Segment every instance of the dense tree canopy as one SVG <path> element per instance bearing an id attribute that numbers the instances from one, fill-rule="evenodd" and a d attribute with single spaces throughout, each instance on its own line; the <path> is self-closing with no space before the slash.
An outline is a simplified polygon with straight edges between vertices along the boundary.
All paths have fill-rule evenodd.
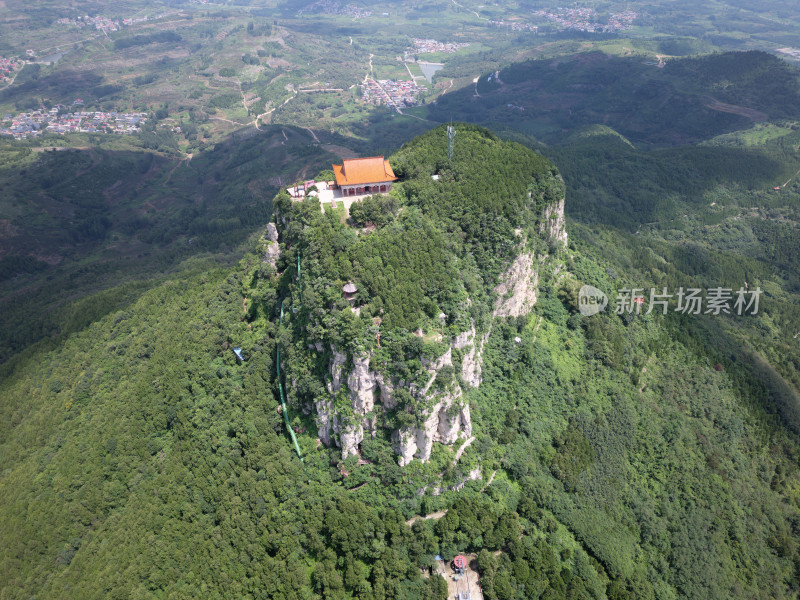
<path id="1" fill-rule="evenodd" d="M 469 554 L 487 600 L 556 599 L 795 598 L 800 572 L 797 421 L 797 355 L 789 346 L 799 318 L 787 273 L 795 267 L 789 223 L 760 222 L 750 229 L 776 263 L 775 270 L 759 255 L 732 252 L 721 235 L 713 246 L 694 240 L 648 242 L 603 225 L 571 224 L 571 248 L 541 262 L 537 305 L 528 317 L 491 319 L 491 292 L 498 274 L 521 247 L 546 255 L 534 223 L 542 208 L 565 192 L 557 170 L 539 155 L 478 128 L 459 126 L 453 162 L 448 161 L 442 127 L 410 143 L 389 160 L 403 178 L 389 199 L 370 200 L 350 223 L 335 211 L 323 212 L 314 197 L 293 203 L 284 192 L 274 199 L 282 253 L 274 269 L 265 262 L 265 239 L 252 239 L 239 265 L 177 275 L 154 286 L 119 289 L 135 299 L 120 309 L 109 291 L 86 298 L 74 332 L 53 347 L 37 347 L 8 365 L 0 385 L 0 535 L 7 549 L 0 558 L 1 593 L 9 598 L 50 597 L 389 599 L 446 599 L 448 582 L 431 571 L 434 555 Z M 377 361 L 407 382 L 425 382 L 421 357 L 441 354 L 444 340 L 473 324 L 488 335 L 483 350 L 483 385 L 465 393 L 473 415 L 474 439 L 457 460 L 453 449 L 437 446 L 428 463 L 399 467 L 387 434 L 363 440 L 360 458 L 318 445 L 311 403 L 330 396 L 325 379 L 332 344 L 349 352 L 370 347 Z M 762 315 L 747 318 L 606 313 L 583 318 L 573 292 L 585 282 L 612 293 L 622 287 L 730 283 L 743 278 L 770 291 Z M 276 347 L 281 346 L 289 425 L 296 431 L 304 462 L 294 453 L 280 412 L 275 367 Z M 416 417 L 412 394 L 398 394 L 398 409 L 386 416 L 396 426 Z M 348 280 L 358 285 L 353 309 L 341 292 Z M 449 385 L 461 375 L 453 367 L 438 385 Z M 406 525 L 415 514 L 432 516 Z"/>

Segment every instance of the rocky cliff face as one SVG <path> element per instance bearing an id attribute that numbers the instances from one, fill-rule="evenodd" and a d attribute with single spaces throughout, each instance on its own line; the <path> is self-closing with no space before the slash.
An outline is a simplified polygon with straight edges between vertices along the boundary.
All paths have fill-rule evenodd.
<path id="1" fill-rule="evenodd" d="M 534 257 L 532 253 L 523 253 L 518 255 L 500 279 L 500 283 L 494 289 L 496 297 L 493 315 L 497 317 L 517 317 L 528 313 L 534 306 L 537 298 L 536 294 L 538 287 L 538 273 L 534 268 Z"/>
<path id="2" fill-rule="evenodd" d="M 470 328 L 453 337 L 448 349 L 438 357 L 422 357 L 422 364 L 427 374 L 427 382 L 423 387 L 392 379 L 374 365 L 372 352 L 356 354 L 349 360 L 344 352 L 332 346 L 329 361 L 327 387 L 330 397 L 316 401 L 316 418 L 320 440 L 326 445 L 335 445 L 341 448 L 343 459 L 358 453 L 360 445 L 367 435 L 375 435 L 379 427 L 386 426 L 386 414 L 397 407 L 395 392 L 398 388 L 405 388 L 415 400 L 415 423 L 392 431 L 391 438 L 401 467 L 416 459 L 429 460 L 434 443 L 453 444 L 461 437 L 468 438 L 473 431 L 468 403 L 464 402 L 462 385 L 476 389 L 482 382 L 483 348 L 489 336 L 488 332 L 479 336 L 473 321 Z M 515 317 L 527 314 L 536 305 L 539 261 L 546 259 L 546 254 L 537 257 L 533 251 L 522 251 L 503 273 L 494 291 L 496 295 L 493 313 L 494 317 Z M 564 223 L 564 201 L 545 206 L 538 223 L 538 232 L 553 250 L 566 247 L 567 239 Z M 441 386 L 432 385 L 442 371 L 454 371 L 453 354 L 454 349 L 461 355 L 460 380 Z M 321 352 L 322 346 L 317 343 L 308 346 Z M 521 247 L 526 247 L 526 240 L 520 240 Z"/>
<path id="3" fill-rule="evenodd" d="M 568 240 L 565 225 L 565 200 L 563 197 L 559 202 L 548 205 L 544 208 L 539 224 L 539 233 L 549 242 L 552 247 L 557 249 L 566 248 Z"/>
<path id="4" fill-rule="evenodd" d="M 280 247 L 278 243 L 278 232 L 275 223 L 269 223 L 265 233 L 260 241 L 262 252 L 262 263 L 271 267 L 273 272 L 276 267 L 277 261 L 281 254 Z"/>
<path id="5" fill-rule="evenodd" d="M 462 350 L 465 352 L 462 359 L 461 379 L 467 385 L 474 388 L 479 387 L 482 382 L 482 355 L 483 347 L 488 338 L 488 333 L 481 337 L 480 340 L 476 340 L 476 330 L 473 322 L 471 329 L 455 337 L 452 343 L 452 349 Z"/>
<path id="6" fill-rule="evenodd" d="M 374 435 L 379 427 L 384 425 L 385 413 L 398 406 L 393 393 L 398 386 L 406 388 L 417 401 L 418 406 L 429 407 L 416 415 L 416 425 L 395 430 L 392 434 L 392 441 L 402 467 L 415 458 L 425 461 L 429 459 L 434 441 L 452 445 L 460 436 L 469 437 L 472 431 L 471 417 L 460 386 L 454 383 L 442 389 L 432 389 L 438 374 L 446 367 L 452 367 L 452 347 L 435 359 L 423 359 L 423 365 L 428 374 L 427 384 L 420 389 L 402 382 L 392 381 L 371 366 L 371 354 L 353 356 L 352 365 L 346 375 L 347 356 L 334 348 L 329 362 L 328 399 L 316 401 L 317 424 L 320 440 L 327 445 L 335 444 L 341 448 L 343 459 L 358 452 L 358 447 L 367 434 Z M 335 400 L 341 392 L 347 396 L 347 407 L 337 409 Z M 470 372 L 480 371 L 480 364 L 473 357 Z M 469 338 L 458 336 L 461 341 Z"/>
<path id="7" fill-rule="evenodd" d="M 440 371 L 445 367 L 452 367 L 452 345 L 443 355 L 432 361 L 423 360 L 423 364 L 430 375 L 427 386 L 417 394 L 424 398 L 431 407 L 426 414 L 418 415 L 418 425 L 393 432 L 393 441 L 399 456 L 399 463 L 402 467 L 416 457 L 424 461 L 430 457 L 433 443 L 454 444 L 462 432 L 466 438 L 472 434 L 472 427 L 469 406 L 462 401 L 462 391 L 459 385 L 455 384 L 442 392 L 431 393 L 431 387 Z"/>
<path id="8" fill-rule="evenodd" d="M 528 314 L 535 304 L 537 299 L 538 280 L 537 259 L 532 251 L 523 251 L 518 255 L 505 272 L 501 275 L 500 280 L 494 291 L 496 296 L 493 314 L 496 317 L 516 317 Z M 563 198 L 558 202 L 547 205 L 542 211 L 538 224 L 538 230 L 542 239 L 547 242 L 551 249 L 558 250 L 567 247 L 567 236 L 565 224 L 564 206 L 565 202 Z M 546 254 L 538 259 L 543 260 L 547 258 Z"/>

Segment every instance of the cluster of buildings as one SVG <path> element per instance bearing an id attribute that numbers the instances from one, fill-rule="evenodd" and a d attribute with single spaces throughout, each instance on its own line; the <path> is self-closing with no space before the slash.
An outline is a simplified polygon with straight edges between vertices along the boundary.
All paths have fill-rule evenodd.
<path id="1" fill-rule="evenodd" d="M 357 18 L 368 17 L 372 15 L 372 11 L 363 9 L 353 4 L 348 4 L 344 5 L 336 0 L 318 0 L 310 4 L 299 10 L 297 14 L 300 15 L 304 13 L 317 14 L 345 15 Z"/>
<path id="2" fill-rule="evenodd" d="M 633 22 L 639 17 L 639 13 L 633 11 L 627 10 L 622 12 L 612 14 L 609 19 L 608 27 L 610 31 L 627 30 L 633 28 Z"/>
<path id="3" fill-rule="evenodd" d="M 0 57 L 0 81 L 6 80 L 12 77 L 15 71 L 19 69 L 23 64 L 22 62 L 16 59 Z"/>
<path id="4" fill-rule="evenodd" d="M 419 86 L 412 80 L 404 80 L 400 81 L 392 80 L 378 80 L 368 79 L 362 86 L 363 97 L 366 102 L 377 105 L 386 104 L 388 107 L 398 109 L 418 105 L 420 95 L 428 89 L 423 86 Z"/>
<path id="5" fill-rule="evenodd" d="M 532 14 L 556 23 L 566 29 L 590 32 L 613 32 L 631 29 L 634 20 L 640 15 L 636 12 L 628 10 L 611 14 L 607 24 L 594 21 L 597 15 L 596 11 L 590 8 L 561 8 L 554 12 L 543 10 L 536 11 Z"/>
<path id="6" fill-rule="evenodd" d="M 445 43 L 432 39 L 413 39 L 414 53 L 433 53 L 437 52 L 446 53 L 454 53 L 461 49 L 469 46 L 469 43 L 457 43 L 453 42 L 449 43 Z"/>
<path id="7" fill-rule="evenodd" d="M 92 17 L 88 16 L 84 16 L 73 19 L 69 18 L 61 18 L 56 21 L 60 24 L 71 25 L 79 27 L 90 26 L 88 27 L 94 26 L 95 29 L 110 32 L 118 31 L 120 27 L 119 21 L 115 21 L 109 18 L 101 16 L 96 16 Z"/>
<path id="8" fill-rule="evenodd" d="M 89 111 L 64 112 L 67 107 L 63 105 L 58 105 L 49 110 L 43 109 L 17 115 L 5 114 L 0 131 L 0 135 L 7 135 L 19 140 L 37 136 L 44 132 L 65 134 L 82 132 L 89 133 L 105 133 L 128 134 L 135 133 L 146 120 L 146 113 L 129 113 Z M 83 102 L 77 101 L 72 106 L 79 106 Z"/>
<path id="9" fill-rule="evenodd" d="M 150 17 L 146 16 L 139 17 L 127 18 L 123 19 L 123 25 L 128 26 L 134 25 L 134 24 L 148 21 Z M 158 18 L 160 17 L 155 17 Z"/>
<path id="10" fill-rule="evenodd" d="M 508 29 L 509 31 L 520 32 L 538 32 L 538 26 L 523 22 L 502 20 L 498 21 L 490 20 L 488 23 L 489 26 L 501 29 Z"/>
<path id="11" fill-rule="evenodd" d="M 56 21 L 60 24 L 73 25 L 78 27 L 93 26 L 98 30 L 110 32 L 116 31 L 120 29 L 120 22 L 104 16 L 96 16 L 92 17 L 86 16 L 73 18 L 61 18 Z M 152 16 L 144 16 L 125 18 L 121 21 L 123 26 L 130 26 L 147 21 L 152 19 L 157 20 L 173 13 L 163 13 Z"/>

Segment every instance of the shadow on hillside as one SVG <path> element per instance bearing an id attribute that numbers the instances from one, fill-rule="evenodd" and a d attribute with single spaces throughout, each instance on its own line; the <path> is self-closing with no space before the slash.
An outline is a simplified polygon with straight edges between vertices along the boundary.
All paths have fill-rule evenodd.
<path id="1" fill-rule="evenodd" d="M 593 124 L 607 125 L 638 145 L 667 146 L 694 143 L 725 133 L 751 126 L 752 120 L 746 116 L 761 113 L 780 118 L 800 114 L 800 95 L 796 87 L 797 70 L 773 56 L 759 52 L 731 55 L 726 54 L 667 62 L 663 69 L 647 57 L 616 58 L 597 51 L 554 59 L 529 61 L 512 65 L 495 74 L 483 73 L 476 84 L 442 96 L 429 110 L 430 119 L 443 121 L 454 115 L 463 120 L 495 128 L 510 127 L 551 143 L 557 143 L 573 130 Z"/>
<path id="2" fill-rule="evenodd" d="M 0 220 L 0 363 L 44 338 L 58 338 L 80 328 L 133 300 L 163 277 L 185 269 L 185 261 L 203 257 L 208 267 L 235 262 L 241 254 L 240 246 L 272 217 L 272 199 L 281 186 L 315 175 L 339 158 L 314 142 L 307 130 L 286 126 L 274 126 L 258 131 L 251 127 L 235 132 L 206 152 L 194 157 L 140 150 L 114 150 L 102 148 L 38 151 L 28 162 L 0 167 L 0 178 L 9 192 L 0 203 L 0 209 L 12 218 Z M 82 314 L 74 314 L 75 303 L 83 301 Z M 47 138 L 40 138 L 28 144 L 47 144 Z M 120 291 L 117 295 L 102 292 L 113 289 Z"/>

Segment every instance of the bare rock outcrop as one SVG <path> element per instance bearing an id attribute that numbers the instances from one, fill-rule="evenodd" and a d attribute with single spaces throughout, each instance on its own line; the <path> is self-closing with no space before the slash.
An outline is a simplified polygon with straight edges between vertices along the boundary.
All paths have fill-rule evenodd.
<path id="1" fill-rule="evenodd" d="M 330 446 L 334 441 L 339 432 L 339 423 L 332 400 L 325 399 L 319 400 L 315 403 L 316 415 L 316 421 L 319 438 L 325 446 Z"/>
<path id="2" fill-rule="evenodd" d="M 348 376 L 347 383 L 351 396 L 354 411 L 358 414 L 365 415 L 371 412 L 374 408 L 374 396 L 377 385 L 377 381 L 376 374 L 369 370 L 370 362 L 370 357 L 366 355 L 361 356 L 357 356 L 353 358 L 353 369 Z"/>
<path id="3" fill-rule="evenodd" d="M 452 368 L 452 347 L 435 359 L 423 359 L 423 365 L 431 376 L 424 390 L 418 395 L 430 405 L 430 409 L 423 415 L 419 415 L 420 425 L 401 430 L 395 438 L 395 447 L 400 458 L 399 462 L 402 467 L 415 457 L 425 462 L 429 459 L 434 441 L 450 445 L 455 443 L 462 432 L 468 438 L 472 432 L 472 427 L 469 406 L 462 401 L 463 392 L 456 382 L 445 382 L 446 386 L 444 391 L 431 393 L 432 385 L 441 370 L 448 366 Z"/>
<path id="4" fill-rule="evenodd" d="M 392 441 L 399 458 L 398 462 L 402 467 L 408 464 L 412 461 L 417 450 L 417 445 L 412 432 L 405 430 L 397 430 L 392 433 Z"/>
<path id="5" fill-rule="evenodd" d="M 364 426 L 360 423 L 352 423 L 347 425 L 340 434 L 340 438 L 342 451 L 342 458 L 344 459 L 352 455 L 357 454 L 358 446 L 364 439 Z"/>
<path id="6" fill-rule="evenodd" d="M 497 295 L 493 316 L 498 317 L 515 317 L 527 314 L 535 305 L 537 298 L 538 273 L 534 266 L 534 256 L 530 253 L 520 253 L 506 271 L 501 275 L 499 284 L 495 287 L 494 291 Z"/>
<path id="7" fill-rule="evenodd" d="M 330 361 L 329 369 L 332 379 L 328 384 L 328 388 L 331 393 L 334 394 L 341 388 L 343 370 L 347 357 L 345 353 L 340 352 L 333 346 L 330 347 L 333 354 Z"/>
<path id="8" fill-rule="evenodd" d="M 460 388 L 456 387 L 454 391 L 443 395 L 436 398 L 436 402 L 425 415 L 420 425 L 400 430 L 394 438 L 396 450 L 399 456 L 399 466 L 404 466 L 414 458 L 426 461 L 430 458 L 434 441 L 449 445 L 457 441 L 461 432 L 468 438 L 472 432 L 472 427 L 469 406 L 461 401 L 462 395 Z"/>
<path id="9" fill-rule="evenodd" d="M 474 388 L 479 387 L 482 382 L 482 355 L 483 347 L 488 338 L 488 333 L 481 338 L 479 344 L 476 340 L 476 331 L 474 322 L 471 328 L 455 337 L 452 343 L 452 348 L 461 350 L 465 350 L 462 360 L 461 375 L 462 381 L 467 385 Z"/>
<path id="10" fill-rule="evenodd" d="M 372 352 L 360 352 L 348 359 L 346 354 L 331 346 L 327 383 L 329 397 L 316 402 L 317 422 L 320 438 L 323 444 L 340 446 L 343 458 L 359 453 L 359 446 L 368 434 L 375 435 L 378 427 L 387 426 L 386 413 L 397 408 L 397 390 L 404 387 L 413 399 L 414 423 L 393 431 L 391 437 L 400 465 L 404 466 L 416 459 L 429 461 L 434 443 L 453 444 L 461 437 L 467 438 L 472 435 L 471 414 L 461 386 L 476 388 L 482 384 L 482 355 L 489 333 L 479 336 L 473 321 L 471 327 L 452 338 L 450 346 L 440 355 L 420 359 L 428 377 L 419 376 L 416 384 L 395 379 L 372 364 Z M 493 313 L 494 317 L 515 317 L 527 315 L 536 303 L 539 265 L 533 251 L 522 251 L 506 269 L 494 290 L 496 295 Z M 564 225 L 564 200 L 544 207 L 539 222 L 539 232 L 552 249 L 567 246 L 567 236 Z M 436 381 L 440 374 L 453 372 L 453 349 L 461 352 L 460 378 L 449 377 L 449 381 Z M 269 228 L 266 237 L 277 236 L 274 227 Z M 318 342 L 308 345 L 319 351 L 323 348 Z M 522 247 L 526 247 L 526 240 L 519 240 Z M 541 260 L 546 260 L 549 255 L 545 253 Z"/>
<path id="11" fill-rule="evenodd" d="M 385 412 L 397 407 L 394 392 L 397 386 L 406 386 L 419 405 L 429 407 L 416 417 L 418 425 L 393 431 L 392 439 L 401 467 L 415 458 L 425 461 L 430 458 L 433 443 L 453 444 L 462 436 L 469 437 L 472 431 L 469 407 L 462 399 L 463 394 L 459 384 L 453 381 L 432 390 L 433 384 L 440 371 L 447 366 L 452 367 L 452 347 L 437 358 L 423 358 L 422 362 L 429 376 L 425 386 L 420 389 L 394 380 L 370 367 L 371 355 L 366 353 L 352 357 L 352 366 L 346 374 L 347 356 L 331 346 L 332 355 L 329 362 L 327 386 L 331 397 L 316 402 L 316 419 L 320 440 L 326 445 L 337 445 L 342 449 L 342 459 L 358 453 L 358 448 L 368 434 L 375 434 Z M 348 398 L 346 410 L 336 409 L 335 402 L 341 393 L 346 393 Z"/>
<path id="12" fill-rule="evenodd" d="M 278 242 L 278 232 L 275 223 L 268 223 L 265 235 L 268 241 L 274 242 Z"/>
<path id="13" fill-rule="evenodd" d="M 330 360 L 329 371 L 331 378 L 327 384 L 331 396 L 330 399 L 320 399 L 315 402 L 316 414 L 316 423 L 320 440 L 328 447 L 336 442 L 341 430 L 341 420 L 335 409 L 333 399 L 341 387 L 344 366 L 346 362 L 346 355 L 332 347 L 333 355 Z"/>
<path id="14" fill-rule="evenodd" d="M 271 266 L 272 270 L 276 269 L 277 261 L 281 254 L 280 246 L 278 242 L 278 232 L 275 223 L 269 223 L 262 239 L 262 243 L 263 253 L 262 262 Z"/>
<path id="15" fill-rule="evenodd" d="M 538 271 L 535 265 L 536 261 L 533 252 L 523 251 L 518 255 L 505 272 L 501 276 L 498 284 L 495 288 L 496 297 L 493 315 L 497 317 L 515 317 L 525 315 L 533 308 L 537 299 Z M 560 201 L 549 204 L 543 208 L 538 224 L 539 235 L 550 245 L 551 250 L 566 248 L 568 240 L 565 224 L 565 216 L 564 212 L 565 202 L 563 197 Z"/>
<path id="16" fill-rule="evenodd" d="M 564 210 L 565 204 L 565 200 L 563 197 L 559 202 L 548 205 L 544 209 L 539 224 L 539 232 L 549 243 L 553 248 L 566 248 L 568 240 L 565 224 L 565 215 Z"/>
<path id="17" fill-rule="evenodd" d="M 387 410 L 391 410 L 396 407 L 397 403 L 394 397 L 394 386 L 384 375 L 378 372 L 376 375 L 376 381 L 379 389 L 382 406 Z"/>

